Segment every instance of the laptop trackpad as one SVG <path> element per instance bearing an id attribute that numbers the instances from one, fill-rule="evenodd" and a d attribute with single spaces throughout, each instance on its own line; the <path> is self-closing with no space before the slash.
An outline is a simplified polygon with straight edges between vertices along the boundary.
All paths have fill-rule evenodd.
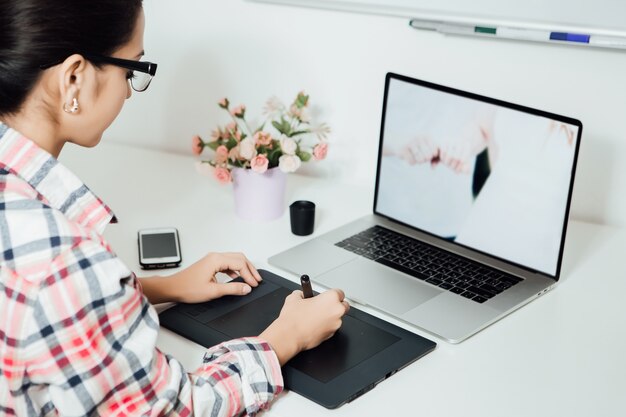
<path id="1" fill-rule="evenodd" d="M 312 277 L 314 281 L 318 282 L 328 288 L 338 288 L 343 290 L 347 297 L 379 309 L 396 315 L 403 314 L 442 292 L 423 283 L 417 279 L 408 276 L 372 261 L 358 258 L 330 271 L 316 277 Z"/>

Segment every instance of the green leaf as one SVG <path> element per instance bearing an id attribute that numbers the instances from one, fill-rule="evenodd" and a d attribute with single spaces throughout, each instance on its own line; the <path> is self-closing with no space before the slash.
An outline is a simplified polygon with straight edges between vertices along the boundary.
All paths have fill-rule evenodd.
<path id="1" fill-rule="evenodd" d="M 282 154 L 282 150 L 278 147 L 275 148 L 275 149 L 271 151 L 268 155 L 269 165 L 270 167 L 274 167 L 278 165 L 278 161 L 280 157 Z"/>
<path id="2" fill-rule="evenodd" d="M 293 137 L 298 135 L 307 134 L 311 132 L 308 130 L 298 130 L 300 131 L 295 131 L 291 133 L 291 137 Z"/>
<path id="3" fill-rule="evenodd" d="M 300 152 L 297 152 L 297 156 L 304 162 L 308 162 L 311 158 L 312 157 L 311 153 L 306 152 L 302 151 L 298 151 Z"/>
<path id="4" fill-rule="evenodd" d="M 205 144 L 205 145 L 214 151 L 220 146 L 220 143 L 217 141 L 213 141 L 215 142 L 210 142 Z"/>
<path id="5" fill-rule="evenodd" d="M 299 93 L 296 99 L 295 103 L 297 107 L 297 108 L 301 109 L 306 106 L 307 106 L 309 98 L 309 96 L 304 94 L 305 93 Z"/>
<path id="6" fill-rule="evenodd" d="M 285 133 L 281 124 L 276 121 L 271 121 L 272 124 L 276 130 L 282 134 L 286 134 Z"/>
<path id="7" fill-rule="evenodd" d="M 276 129 L 278 131 L 282 134 L 289 136 L 291 135 L 291 126 L 288 120 L 287 120 L 283 117 L 282 117 L 280 122 L 276 121 L 272 121 L 272 124 Z"/>
<path id="8" fill-rule="evenodd" d="M 233 138 L 232 137 L 227 141 L 226 146 L 229 150 L 233 148 L 237 145 L 237 141 Z"/>

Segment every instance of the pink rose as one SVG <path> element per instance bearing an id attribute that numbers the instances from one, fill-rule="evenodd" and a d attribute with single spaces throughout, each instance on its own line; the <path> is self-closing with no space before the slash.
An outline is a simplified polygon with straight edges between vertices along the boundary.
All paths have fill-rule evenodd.
<path id="1" fill-rule="evenodd" d="M 216 167 L 213 172 L 214 176 L 219 183 L 224 184 L 231 182 L 231 174 L 229 170 L 225 168 L 221 167 Z"/>
<path id="2" fill-rule="evenodd" d="M 204 148 L 204 143 L 199 135 L 195 135 L 192 139 L 192 150 L 193 154 L 197 155 L 201 154 Z"/>
<path id="3" fill-rule="evenodd" d="M 263 154 L 260 154 L 256 156 L 251 160 L 251 169 L 255 172 L 261 174 L 267 171 L 269 162 L 268 158 Z"/>
<path id="4" fill-rule="evenodd" d="M 269 133 L 260 131 L 254 134 L 254 140 L 256 144 L 257 145 L 262 146 L 266 146 L 271 144 L 272 140 L 271 134 Z"/>
<path id="5" fill-rule="evenodd" d="M 231 113 L 234 117 L 240 118 L 244 118 L 246 108 L 245 105 L 239 105 L 232 110 Z"/>
<path id="6" fill-rule="evenodd" d="M 218 103 L 218 104 L 220 107 L 225 109 L 228 108 L 229 104 L 229 102 L 227 98 L 222 98 Z"/>
<path id="7" fill-rule="evenodd" d="M 317 144 L 313 149 L 313 155 L 314 159 L 318 160 L 322 160 L 326 158 L 328 150 L 328 144 L 324 142 Z"/>
<path id="8" fill-rule="evenodd" d="M 227 161 L 229 153 L 229 151 L 227 147 L 223 145 L 219 145 L 221 146 L 218 146 L 215 152 L 216 152 L 216 162 L 219 163 L 223 163 Z"/>

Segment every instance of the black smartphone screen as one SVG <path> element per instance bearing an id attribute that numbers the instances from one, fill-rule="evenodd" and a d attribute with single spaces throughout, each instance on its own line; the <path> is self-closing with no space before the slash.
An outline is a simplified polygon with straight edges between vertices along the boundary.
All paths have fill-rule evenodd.
<path id="1" fill-rule="evenodd" d="M 157 233 L 153 234 L 145 234 L 141 235 L 141 240 L 143 255 L 142 253 L 144 259 L 151 258 L 161 258 L 178 256 L 176 237 L 175 233 Z"/>

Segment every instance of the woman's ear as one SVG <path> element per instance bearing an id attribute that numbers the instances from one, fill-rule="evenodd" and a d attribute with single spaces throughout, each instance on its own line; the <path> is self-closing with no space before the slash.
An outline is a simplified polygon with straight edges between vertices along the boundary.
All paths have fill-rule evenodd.
<path id="1" fill-rule="evenodd" d="M 75 54 L 64 60 L 59 69 L 59 80 L 60 96 L 62 100 L 62 108 L 65 113 L 74 114 L 80 112 L 80 100 L 79 95 L 86 82 L 87 74 L 87 60 L 81 55 Z"/>

